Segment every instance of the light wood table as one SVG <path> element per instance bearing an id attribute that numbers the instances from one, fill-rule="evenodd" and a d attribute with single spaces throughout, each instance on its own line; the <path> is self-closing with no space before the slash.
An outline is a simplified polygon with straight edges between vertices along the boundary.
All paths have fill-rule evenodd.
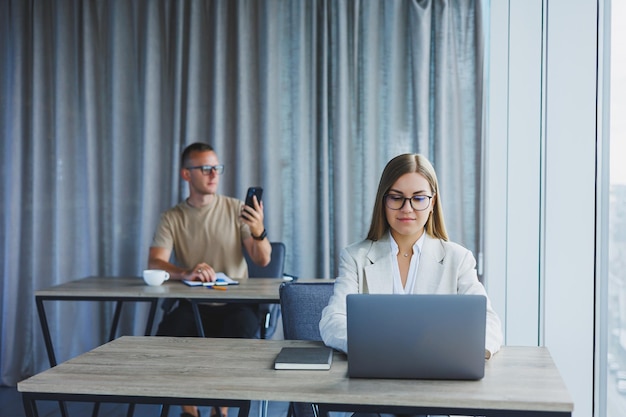
<path id="1" fill-rule="evenodd" d="M 240 407 L 240 415 L 248 413 L 247 402 L 254 400 L 315 403 L 320 405 L 320 410 L 383 411 L 390 413 L 433 414 L 456 414 L 490 416 L 571 416 L 573 403 L 547 349 L 538 347 L 505 347 L 486 363 L 485 377 L 478 381 L 455 381 L 368 379 L 347 378 L 347 361 L 345 355 L 336 352 L 330 371 L 278 371 L 273 369 L 274 358 L 283 346 L 312 346 L 319 342 L 240 339 L 223 339 L 125 336 L 18 383 L 18 390 L 22 394 L 27 417 L 36 416 L 36 401 L 42 400 L 89 401 L 164 404 L 163 413 L 173 404 L 228 405 Z"/>
<path id="2" fill-rule="evenodd" d="M 50 366 L 56 366 L 57 362 L 52 343 L 44 305 L 45 301 L 71 300 L 76 301 L 116 301 L 116 306 L 108 341 L 113 340 L 116 334 L 123 302 L 150 302 L 150 309 L 145 332 L 146 337 L 151 334 L 158 301 L 162 299 L 175 298 L 185 298 L 190 300 L 196 314 L 196 321 L 200 335 L 204 335 L 197 307 L 197 303 L 210 302 L 279 303 L 279 287 L 284 280 L 276 278 L 251 278 L 238 280 L 241 284 L 228 286 L 226 291 L 214 290 L 209 287 L 190 287 L 179 281 L 166 281 L 163 285 L 154 287 L 146 285 L 141 277 L 92 276 L 44 289 L 35 291 L 36 304 L 49 360 Z M 317 279 L 299 280 L 297 282 L 328 282 L 329 280 Z"/>

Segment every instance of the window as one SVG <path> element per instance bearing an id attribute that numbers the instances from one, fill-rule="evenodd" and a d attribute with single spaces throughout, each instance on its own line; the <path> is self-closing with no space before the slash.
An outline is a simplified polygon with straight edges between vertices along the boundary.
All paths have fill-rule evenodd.
<path id="1" fill-rule="evenodd" d="M 599 306 L 608 310 L 600 313 L 606 318 L 603 323 L 606 327 L 602 333 L 609 340 L 599 341 L 606 344 L 606 393 L 600 393 L 601 398 L 606 400 L 606 417 L 618 417 L 626 415 L 626 162 L 623 158 L 626 154 L 626 121 L 622 116 L 626 111 L 626 50 L 619 44 L 626 36 L 626 31 L 622 23 L 626 16 L 626 3 L 613 1 L 611 9 L 610 96 L 610 109 L 611 117 L 609 131 L 610 142 L 608 210 L 603 210 L 608 216 L 606 235 L 608 263 L 604 269 L 606 276 L 600 278 L 606 280 L 607 295 L 606 306 Z"/>

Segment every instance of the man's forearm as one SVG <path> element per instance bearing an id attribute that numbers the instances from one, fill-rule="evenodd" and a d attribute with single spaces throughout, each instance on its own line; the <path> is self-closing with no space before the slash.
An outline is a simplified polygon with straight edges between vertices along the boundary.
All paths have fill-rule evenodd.
<path id="1" fill-rule="evenodd" d="M 148 266 L 149 269 L 156 269 L 163 270 L 167 271 L 170 275 L 170 279 L 179 280 L 184 279 L 184 276 L 188 271 L 182 268 L 178 267 L 171 263 L 160 259 L 149 259 Z"/>

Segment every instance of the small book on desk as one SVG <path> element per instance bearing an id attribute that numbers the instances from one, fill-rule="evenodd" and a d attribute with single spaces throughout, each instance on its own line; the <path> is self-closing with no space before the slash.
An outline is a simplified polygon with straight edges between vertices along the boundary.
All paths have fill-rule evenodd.
<path id="1" fill-rule="evenodd" d="M 239 282 L 229 277 L 225 274 L 219 271 L 216 275 L 216 281 L 212 282 L 206 282 L 191 280 L 183 280 L 183 283 L 189 286 L 203 286 L 207 287 L 214 286 L 237 285 Z"/>
<path id="2" fill-rule="evenodd" d="M 274 369 L 281 370 L 329 370 L 331 366 L 333 354 L 332 348 L 326 347 L 284 347 L 275 358 Z"/>

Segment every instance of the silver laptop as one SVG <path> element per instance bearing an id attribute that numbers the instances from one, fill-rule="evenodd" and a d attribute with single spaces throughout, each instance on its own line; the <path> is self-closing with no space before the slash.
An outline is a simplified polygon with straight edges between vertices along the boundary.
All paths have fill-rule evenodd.
<path id="1" fill-rule="evenodd" d="M 383 378 L 475 380 L 484 377 L 485 353 L 486 297 L 479 295 L 400 295 L 378 294 L 349 294 L 347 299 L 348 367 L 349 377 Z"/>

